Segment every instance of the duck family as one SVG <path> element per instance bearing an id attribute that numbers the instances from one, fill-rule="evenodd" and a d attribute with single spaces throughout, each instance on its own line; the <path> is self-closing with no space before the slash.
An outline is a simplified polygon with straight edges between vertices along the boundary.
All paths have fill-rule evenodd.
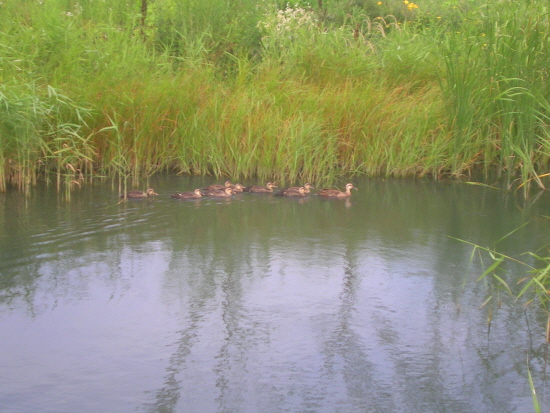
<path id="1" fill-rule="evenodd" d="M 263 193 L 267 194 L 272 193 L 277 186 L 272 182 L 267 182 L 265 186 L 256 185 L 245 187 L 241 183 L 234 184 L 227 180 L 224 184 L 215 184 L 202 188 L 198 188 L 193 191 L 179 192 L 169 195 L 174 199 L 178 199 L 182 200 L 189 199 L 200 199 L 204 197 L 223 198 L 229 198 L 239 193 L 245 192 L 254 193 Z M 345 187 L 345 191 L 332 188 L 324 188 L 319 190 L 316 195 L 326 198 L 350 198 L 352 189 L 358 190 L 353 184 L 349 183 Z M 309 195 L 314 188 L 309 182 L 302 186 L 290 187 L 281 190 L 275 194 L 285 197 L 305 197 Z M 120 196 L 129 199 L 144 199 L 151 198 L 158 195 L 151 187 L 145 191 L 134 190 Z"/>

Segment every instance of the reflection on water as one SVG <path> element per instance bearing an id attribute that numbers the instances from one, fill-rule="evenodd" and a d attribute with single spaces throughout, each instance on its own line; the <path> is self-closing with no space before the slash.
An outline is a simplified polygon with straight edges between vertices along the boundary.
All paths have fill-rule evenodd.
<path id="1" fill-rule="evenodd" d="M 546 379 L 545 315 L 513 303 L 492 281 L 475 283 L 481 269 L 471 262 L 471 248 L 451 236 L 487 246 L 527 222 L 527 226 L 499 244 L 500 250 L 514 255 L 543 245 L 548 234 L 549 193 L 526 202 L 511 194 L 457 183 L 358 180 L 351 200 L 289 199 L 269 195 L 241 194 L 231 199 L 172 200 L 168 194 L 211 184 L 204 179 L 165 177 L 151 184 L 160 195 L 156 200 L 118 203 L 117 193 L 108 186 L 90 186 L 72 195 L 69 202 L 44 188 L 27 198 L 17 193 L 0 194 L 0 353 L 0 399 L 9 412 L 109 411 L 176 412 L 370 412 L 402 411 L 489 412 L 533 411 L 526 369 L 531 369 L 544 406 Z M 490 292 L 496 299 L 479 309 Z"/>

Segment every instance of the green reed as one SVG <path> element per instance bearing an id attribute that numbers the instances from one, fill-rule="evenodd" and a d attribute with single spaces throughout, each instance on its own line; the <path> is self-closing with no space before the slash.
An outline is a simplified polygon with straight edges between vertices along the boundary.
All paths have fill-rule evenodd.
<path id="1" fill-rule="evenodd" d="M 536 252 L 524 252 L 521 258 L 508 255 L 500 251 L 499 244 L 507 240 L 514 234 L 518 233 L 530 223 L 527 222 L 496 241 L 494 245 L 489 247 L 482 246 L 463 240 L 457 240 L 473 246 L 471 259 L 478 258 L 484 270 L 477 281 L 491 279 L 495 281 L 495 291 L 502 290 L 517 299 L 526 298 L 526 304 L 539 303 L 545 310 L 550 302 L 550 257 L 548 253 L 548 245 L 544 245 Z M 546 342 L 550 342 L 550 315 L 549 320 Z M 512 270 L 520 275 L 511 275 L 511 271 L 507 264 L 514 265 Z M 490 295 L 485 302 L 489 301 L 494 297 Z"/>
<path id="2" fill-rule="evenodd" d="M 80 182 L 85 171 L 90 171 L 93 154 L 93 147 L 88 139 L 82 137 L 80 131 L 84 125 L 88 111 L 76 105 L 68 98 L 52 87 L 43 90 L 31 84 L 17 88 L 12 85 L 0 87 L 0 140 L 2 151 L 0 158 L 2 174 L 0 174 L 0 189 L 4 191 L 8 183 L 16 185 L 20 189 L 28 190 L 29 186 L 35 183 L 37 176 L 46 171 L 55 171 L 57 184 L 60 187 L 62 176 L 66 182 Z"/>
<path id="3" fill-rule="evenodd" d="M 27 0 L 22 8 L 5 1 L 0 18 L 0 112 L 0 191 L 11 183 L 28 189 L 40 176 L 53 176 L 57 185 L 73 186 L 92 175 L 138 180 L 159 172 L 169 172 L 282 180 L 330 181 L 343 174 L 409 176 L 467 174 L 479 169 L 496 170 L 510 182 L 544 184 L 550 149 L 548 142 L 549 88 L 544 78 L 548 65 L 548 18 L 543 1 L 480 3 L 478 8 L 459 0 L 443 3 L 428 0 L 414 7 L 401 1 L 363 2 L 363 9 L 349 9 L 337 1 L 318 3 L 314 8 L 284 7 L 245 0 L 231 3 L 163 0 L 150 2 L 145 20 L 140 14 L 141 2 L 52 1 L 43 3 Z"/>
<path id="4" fill-rule="evenodd" d="M 489 5 L 482 8 L 479 13 L 470 16 L 472 23 L 464 26 L 459 36 L 446 34 L 443 44 L 443 54 L 446 64 L 446 72 L 443 81 L 448 99 L 448 108 L 452 113 L 453 139 L 457 154 L 478 152 L 478 161 L 488 166 L 499 164 L 499 171 L 509 182 L 519 176 L 523 183 L 528 181 L 547 166 L 547 155 L 539 150 L 546 140 L 546 125 L 538 115 L 546 116 L 546 104 L 549 90 L 546 78 L 546 68 L 550 62 L 545 46 L 549 39 L 547 6 L 538 2 L 508 2 Z M 464 162 L 458 156 L 456 162 Z"/>
<path id="5" fill-rule="evenodd" d="M 547 319 L 546 326 L 546 333 L 544 339 L 547 345 L 550 341 L 550 314 L 547 307 L 550 302 L 549 288 L 550 284 L 550 258 L 547 244 L 536 253 L 528 252 L 521 258 L 512 257 L 501 252 L 497 245 L 528 224 L 527 223 L 499 239 L 493 247 L 485 247 L 468 242 L 459 240 L 473 246 L 471 259 L 478 258 L 482 264 L 483 272 L 477 281 L 483 281 L 490 286 L 488 296 L 481 307 L 488 306 L 488 321 L 489 327 L 492 320 L 493 308 L 487 305 L 492 301 L 494 306 L 500 306 L 500 296 L 501 292 L 518 300 L 523 299 L 524 306 L 531 305 L 539 306 L 546 315 Z M 530 362 L 528 358 L 527 363 L 527 373 L 534 411 L 539 413 L 541 409 L 534 382 L 529 366 Z"/>

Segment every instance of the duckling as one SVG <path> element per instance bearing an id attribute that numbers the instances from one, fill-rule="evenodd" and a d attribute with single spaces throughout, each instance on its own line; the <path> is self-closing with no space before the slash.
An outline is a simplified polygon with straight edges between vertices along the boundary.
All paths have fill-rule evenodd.
<path id="1" fill-rule="evenodd" d="M 139 199 L 152 197 L 156 195 L 158 195 L 151 187 L 144 192 L 144 191 L 135 190 L 127 192 L 126 195 L 123 194 L 119 196 L 123 198 L 125 197 L 128 199 Z"/>
<path id="2" fill-rule="evenodd" d="M 282 195 L 285 196 L 289 196 L 285 194 L 288 192 L 299 192 L 300 190 L 300 188 L 304 188 L 304 193 L 306 194 L 310 193 L 310 190 L 315 188 L 309 183 L 307 183 L 302 187 L 290 187 L 283 190 L 282 191 Z"/>
<path id="3" fill-rule="evenodd" d="M 177 199 L 196 199 L 201 198 L 203 197 L 202 193 L 200 189 L 196 189 L 193 191 L 181 192 L 174 194 L 171 195 L 172 198 Z"/>
<path id="4" fill-rule="evenodd" d="M 353 189 L 357 190 L 358 189 L 352 185 L 354 184 L 349 183 L 347 184 L 346 185 L 346 191 L 344 192 L 337 189 L 321 189 L 318 193 L 318 195 L 325 197 L 336 198 L 346 198 L 351 196 L 351 189 Z"/>
<path id="5" fill-rule="evenodd" d="M 245 189 L 243 185 L 239 183 L 236 184 L 232 185 L 231 184 L 231 189 L 232 188 L 234 192 L 238 193 L 242 193 L 244 190 Z"/>
<path id="6" fill-rule="evenodd" d="M 207 195 L 212 197 L 221 198 L 227 198 L 233 196 L 235 193 L 233 189 L 229 187 L 227 187 L 222 191 L 211 191 L 207 192 Z"/>
<path id="7" fill-rule="evenodd" d="M 205 191 L 222 191 L 226 189 L 224 188 L 232 188 L 232 184 L 230 181 L 226 181 L 223 185 L 219 184 L 213 184 L 201 189 Z"/>
<path id="8" fill-rule="evenodd" d="M 273 192 L 273 188 L 278 188 L 272 182 L 268 182 L 265 187 L 263 186 L 251 186 L 244 189 L 246 192 L 259 193 L 271 193 Z"/>
<path id="9" fill-rule="evenodd" d="M 307 195 L 306 188 L 304 187 L 297 187 L 297 190 L 291 190 L 293 191 L 285 190 L 282 193 L 283 196 L 288 197 L 304 197 Z"/>

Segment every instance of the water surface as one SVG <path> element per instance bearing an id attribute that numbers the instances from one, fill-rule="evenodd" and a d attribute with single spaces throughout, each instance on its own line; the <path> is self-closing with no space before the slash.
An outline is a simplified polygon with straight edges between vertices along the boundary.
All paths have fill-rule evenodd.
<path id="1" fill-rule="evenodd" d="M 462 183 L 409 180 L 358 180 L 351 200 L 289 199 L 266 195 L 244 194 L 229 200 L 176 201 L 167 195 L 212 183 L 211 178 L 161 177 L 150 183 L 160 195 L 153 201 L 141 200 L 118 204 L 118 193 L 108 184 L 88 185 L 67 197 L 43 186 L 27 197 L 14 191 L 0 195 L 0 410 L 8 412 L 393 412 L 534 412 L 527 376 L 529 366 L 546 413 L 546 317 L 540 310 L 513 302 L 494 280 L 475 282 L 483 270 L 478 261 L 471 262 L 472 247 L 453 238 L 489 246 L 518 227 L 527 225 L 497 245 L 500 250 L 513 255 L 536 250 L 548 240 L 550 193 L 525 200 L 517 195 Z M 522 273 L 509 266 L 510 273 L 501 275 L 512 281 Z M 491 293 L 494 298 L 485 307 L 479 308 Z"/>

